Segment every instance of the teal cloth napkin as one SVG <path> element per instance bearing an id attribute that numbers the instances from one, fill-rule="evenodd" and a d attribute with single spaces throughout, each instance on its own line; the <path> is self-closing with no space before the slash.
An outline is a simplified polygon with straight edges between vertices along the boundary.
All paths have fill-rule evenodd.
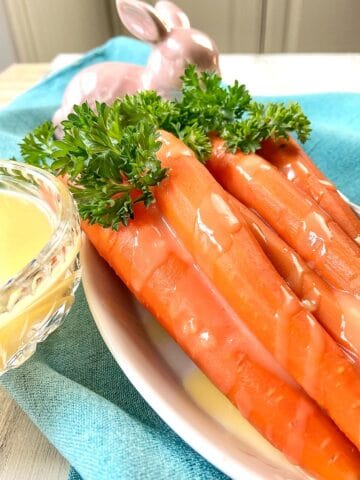
<path id="1" fill-rule="evenodd" d="M 76 302 L 63 326 L 38 348 L 37 353 L 20 368 L 1 377 L 1 383 L 51 442 L 68 460 L 73 467 L 70 473 L 70 479 L 99 480 L 125 479 L 158 480 L 173 478 L 177 480 L 223 479 L 227 478 L 198 455 L 175 434 L 142 399 L 113 359 L 100 336 L 89 311 L 81 286 L 76 295 Z M 313 135 L 305 148 L 320 166 L 354 202 L 360 202 L 360 95 L 333 93 L 292 97 L 301 102 L 313 125 Z M 52 75 L 18 98 L 6 108 L 0 111 L 0 158 L 19 157 L 18 143 L 24 134 L 43 121 L 50 118 L 60 102 L 63 91 L 69 80 L 80 68 L 93 63 L 106 60 L 119 60 L 134 63 L 145 64 L 150 47 L 135 40 L 118 37 L 86 55 L 74 65 Z"/>

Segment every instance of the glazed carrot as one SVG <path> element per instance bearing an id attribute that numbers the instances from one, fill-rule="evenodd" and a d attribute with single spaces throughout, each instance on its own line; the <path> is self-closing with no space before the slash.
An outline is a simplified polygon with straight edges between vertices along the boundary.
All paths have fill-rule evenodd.
<path id="1" fill-rule="evenodd" d="M 277 167 L 285 176 L 319 204 L 321 208 L 331 216 L 353 240 L 360 244 L 360 220 L 351 208 L 339 194 L 336 188 L 317 167 L 297 142 L 290 135 L 287 140 L 282 138 L 276 141 L 272 139 L 268 139 L 262 143 L 262 147 L 257 153 Z"/>
<path id="2" fill-rule="evenodd" d="M 183 346 L 253 423 L 275 442 L 280 442 L 289 456 L 298 458 L 321 478 L 354 478 L 359 478 L 358 454 L 348 445 L 339 455 L 323 435 L 337 429 L 330 421 L 328 429 L 311 422 L 312 403 L 307 400 L 303 390 L 286 390 L 293 384 L 282 381 L 284 390 L 276 381 L 275 391 L 260 357 L 248 346 L 246 335 L 234 336 L 244 324 L 258 340 L 322 407 L 313 415 L 314 421 L 327 411 L 351 440 L 359 447 L 359 406 L 360 387 L 358 374 L 331 338 L 307 311 L 272 266 L 241 216 L 233 212 L 222 189 L 182 143 L 164 132 L 161 136 L 163 149 L 158 152 L 161 142 L 157 142 L 156 125 L 166 125 L 192 145 L 201 159 L 205 159 L 210 147 L 207 136 L 209 131 L 221 129 L 233 147 L 237 145 L 250 151 L 271 132 L 276 135 L 289 126 L 304 140 L 308 134 L 308 121 L 298 105 L 263 105 L 252 101 L 245 87 L 237 84 L 223 91 L 220 78 L 204 73 L 199 79 L 193 66 L 185 71 L 183 95 L 181 103 L 164 102 L 151 91 L 116 100 L 112 106 L 97 104 L 94 112 L 87 104 L 74 107 L 74 112 L 63 125 L 64 138 L 53 143 L 54 130 L 47 121 L 24 139 L 20 149 L 26 161 L 68 177 L 70 188 L 76 199 L 82 220 L 99 225 L 86 228 L 93 241 L 137 295 L 163 322 Z M 124 228 L 138 211 L 137 203 L 151 204 L 155 196 L 166 221 L 154 224 L 150 218 L 140 230 L 138 222 L 134 231 Z M 163 225 L 167 222 L 186 247 L 172 256 Z M 309 447 L 301 442 L 303 429 L 309 432 Z M 293 432 L 284 446 L 281 433 Z M 301 392 L 303 401 L 295 401 L 292 392 Z M 216 305 L 211 299 L 212 293 L 220 303 Z M 104 228 L 121 229 L 118 234 Z M 224 323 L 228 313 L 232 320 Z M 273 114 L 277 121 L 272 125 Z"/>
<path id="3" fill-rule="evenodd" d="M 192 151 L 172 135 L 162 131 L 160 135 L 162 146 L 158 154 L 163 167 L 169 168 L 169 175 L 154 191 L 157 202 L 166 219 L 204 272 L 264 346 L 273 354 L 278 361 L 317 403 L 328 412 L 338 426 L 359 449 L 360 445 L 360 377 L 337 345 L 306 309 L 277 272 L 262 250 L 241 216 L 236 214 L 228 204 L 226 193 L 206 169 L 196 158 Z"/>
<path id="4" fill-rule="evenodd" d="M 360 361 L 360 301 L 353 296 L 333 288 L 314 272 L 299 255 L 280 238 L 275 231 L 265 224 L 261 218 L 230 195 L 229 202 L 232 208 L 237 209 L 244 218 L 260 245 L 279 273 L 302 302 L 313 314 L 336 341 L 358 362 Z"/>
<path id="5" fill-rule="evenodd" d="M 227 152 L 223 141 L 215 136 L 212 140 L 213 148 L 207 166 L 216 179 L 232 194 L 250 208 L 254 209 L 276 230 L 278 234 L 310 264 L 324 280 L 335 287 L 354 295 L 360 296 L 360 249 L 326 213 L 311 199 L 293 185 L 270 163 L 256 154 L 250 154 L 246 155 L 239 151 L 235 154 Z"/>
<path id="6" fill-rule="evenodd" d="M 354 480 L 359 478 L 360 466 L 359 453 L 320 409 L 302 390 L 297 388 L 254 337 L 248 331 L 241 320 L 231 309 L 198 268 L 184 247 L 178 242 L 154 205 L 147 209 L 138 204 L 135 208 L 135 220 L 126 227 L 120 227 L 118 232 L 95 225 L 83 224 L 83 228 L 94 246 L 144 305 L 153 313 L 170 334 L 213 382 L 235 405 L 239 410 L 261 433 L 293 462 L 301 466 L 318 479 L 331 480 Z"/>

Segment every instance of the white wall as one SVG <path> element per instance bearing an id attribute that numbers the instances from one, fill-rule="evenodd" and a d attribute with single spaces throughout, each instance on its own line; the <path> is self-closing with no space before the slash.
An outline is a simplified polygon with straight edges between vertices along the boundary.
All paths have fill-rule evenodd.
<path id="1" fill-rule="evenodd" d="M 12 63 L 17 61 L 17 56 L 14 44 L 12 40 L 7 17 L 4 4 L 4 0 L 0 0 L 0 70 L 2 70 Z"/>
<path id="2" fill-rule="evenodd" d="M 112 34 L 112 28 L 107 0 L 0 0 L 4 2 L 9 18 L 18 55 L 21 62 L 46 62 L 51 61 L 53 57 L 59 53 L 74 52 L 83 52 L 105 42 Z"/>
<path id="3" fill-rule="evenodd" d="M 360 52 L 360 0 L 221 0 L 173 0 L 189 14 L 193 25 L 208 32 L 214 39 L 222 52 L 324 52 L 329 51 Z M 58 52 L 82 52 L 102 43 L 112 35 L 123 31 L 115 9 L 115 0 L 0 0 L 0 70 L 14 61 L 32 62 L 41 61 L 50 61 Z M 6 18 L 8 13 L 14 42 L 12 40 Z M 146 0 L 153 3 L 157 0 Z"/>

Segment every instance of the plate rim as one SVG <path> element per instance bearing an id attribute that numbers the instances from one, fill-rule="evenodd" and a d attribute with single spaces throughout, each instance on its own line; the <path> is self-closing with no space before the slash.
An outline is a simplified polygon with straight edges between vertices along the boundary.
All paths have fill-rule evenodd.
<path id="1" fill-rule="evenodd" d="M 186 443 L 212 465 L 230 478 L 236 480 L 269 480 L 264 475 L 253 470 L 253 462 L 264 468 L 269 468 L 268 476 L 272 475 L 273 479 L 286 480 L 294 480 L 290 472 L 282 472 L 263 459 L 242 450 L 240 451 L 244 457 L 241 462 L 215 444 L 199 431 L 199 428 L 184 420 L 183 416 L 161 395 L 157 391 L 152 384 L 147 375 L 141 375 L 130 359 L 118 347 L 113 335 L 110 335 L 105 326 L 97 307 L 91 299 L 93 289 L 89 277 L 90 273 L 88 263 L 89 257 L 94 256 L 98 262 L 102 263 L 103 267 L 109 269 L 113 275 L 116 275 L 94 248 L 89 240 L 85 237 L 80 254 L 82 266 L 82 278 L 85 295 L 91 312 L 101 336 L 113 357 L 137 391 L 162 420 Z M 299 467 L 293 465 L 297 472 L 296 479 L 304 478 L 312 478 Z M 224 428 L 213 419 L 194 403 L 195 407 L 214 422 L 218 427 Z"/>

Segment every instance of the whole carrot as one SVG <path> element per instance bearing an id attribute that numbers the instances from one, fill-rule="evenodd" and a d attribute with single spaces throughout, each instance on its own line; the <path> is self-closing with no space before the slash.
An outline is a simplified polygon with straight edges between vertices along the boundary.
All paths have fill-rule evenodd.
<path id="1" fill-rule="evenodd" d="M 320 406 L 328 412 L 338 426 L 359 449 L 360 445 L 360 377 L 333 340 L 302 305 L 299 300 L 276 271 L 251 233 L 244 219 L 229 206 L 226 193 L 190 150 L 179 140 L 163 130 L 160 135 L 162 146 L 158 154 L 162 166 L 169 169 L 169 175 L 154 191 L 159 208 L 200 267 L 260 341 L 275 357 L 279 362 Z"/>
<path id="2" fill-rule="evenodd" d="M 194 263 L 190 255 L 174 236 L 154 204 L 148 209 L 138 204 L 135 208 L 135 219 L 126 227 L 120 227 L 118 232 L 95 225 L 83 224 L 83 229 L 94 246 L 137 297 L 155 316 L 170 334 L 213 382 L 235 405 L 239 410 L 261 433 L 293 462 L 301 466 L 317 478 L 325 480 L 352 480 L 357 478 L 360 471 L 360 460 L 358 452 L 329 419 L 286 375 L 269 354 L 249 332 L 240 318 L 236 315 Z"/>
<path id="3" fill-rule="evenodd" d="M 356 361 L 360 363 L 360 301 L 353 296 L 333 288 L 314 272 L 306 263 L 297 252 L 290 247 L 257 215 L 229 194 L 229 204 L 242 215 L 262 248 L 279 273 L 286 281 L 290 287 L 330 334 Z"/>
<path id="4" fill-rule="evenodd" d="M 283 138 L 276 140 L 268 139 L 263 142 L 261 148 L 257 153 L 277 167 L 286 177 L 290 181 L 296 185 L 319 204 L 321 208 L 329 214 L 354 241 L 360 244 L 360 220 L 351 208 L 339 194 L 336 188 L 316 166 L 310 158 L 296 141 L 290 135 L 288 139 Z"/>
<path id="5" fill-rule="evenodd" d="M 353 295 L 360 296 L 360 249 L 328 215 L 311 199 L 293 185 L 270 163 L 256 154 L 245 154 L 239 151 L 235 154 L 226 151 L 224 142 L 217 137 L 213 137 L 212 142 L 213 148 L 207 166 L 216 179 L 231 193 L 246 205 L 256 210 L 292 248 L 293 248 L 331 285 Z"/>

